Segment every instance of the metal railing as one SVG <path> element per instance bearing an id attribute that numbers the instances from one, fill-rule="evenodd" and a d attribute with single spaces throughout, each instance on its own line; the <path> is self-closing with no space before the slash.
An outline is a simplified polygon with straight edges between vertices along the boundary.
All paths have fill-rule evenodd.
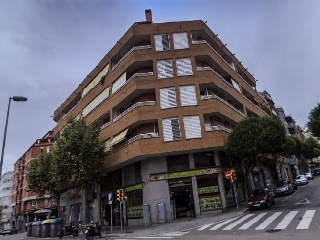
<path id="1" fill-rule="evenodd" d="M 135 136 L 120 144 L 114 145 L 113 147 L 113 151 L 119 150 L 119 149 L 124 147 L 140 139 L 145 139 L 159 137 L 158 133 L 154 132 L 151 133 L 139 134 Z"/>
<path id="2" fill-rule="evenodd" d="M 217 125 L 213 126 L 206 126 L 206 131 L 213 131 L 220 130 L 230 133 L 232 132 L 232 129 L 230 129 L 221 125 Z"/>
<path id="3" fill-rule="evenodd" d="M 231 108 L 238 113 L 244 117 L 245 117 L 244 113 L 236 108 L 232 105 L 218 96 L 214 94 L 212 95 L 201 95 L 201 100 L 212 99 L 216 99 L 218 100 L 227 106 Z"/>
<path id="4" fill-rule="evenodd" d="M 116 117 L 113 120 L 113 122 L 115 122 L 133 110 L 138 107 L 143 106 L 149 106 L 156 105 L 156 102 L 154 101 L 146 101 L 144 102 L 138 102 L 134 104 L 121 113 Z"/>
<path id="5" fill-rule="evenodd" d="M 151 45 L 147 45 L 143 46 L 136 46 L 130 49 L 112 68 L 112 72 L 116 67 L 118 67 L 119 64 L 129 55 L 134 51 L 137 50 L 151 49 Z"/>

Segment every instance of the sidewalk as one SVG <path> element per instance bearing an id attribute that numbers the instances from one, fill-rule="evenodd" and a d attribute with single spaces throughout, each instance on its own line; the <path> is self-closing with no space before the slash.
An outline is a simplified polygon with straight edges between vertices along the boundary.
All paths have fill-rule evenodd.
<path id="1" fill-rule="evenodd" d="M 118 226 L 112 228 L 112 233 L 106 234 L 104 227 L 102 233 L 102 239 L 114 238 L 121 237 L 129 237 L 131 238 L 144 236 L 157 235 L 165 233 L 181 231 L 186 231 L 192 229 L 197 228 L 206 224 L 215 223 L 219 222 L 239 216 L 245 213 L 248 209 L 245 202 L 239 204 L 239 210 L 235 207 L 231 208 L 226 212 L 223 213 L 219 212 L 215 213 L 211 213 L 195 218 L 186 218 L 167 223 L 155 224 L 148 226 L 123 226 L 121 234 L 121 228 Z M 30 240 L 43 239 L 59 239 L 58 237 L 54 238 L 49 237 L 45 238 L 35 237 L 27 237 L 26 233 L 22 233 L 15 235 L 11 235 L 12 238 L 3 238 L 6 239 L 10 239 L 19 240 L 26 239 Z M 85 239 L 84 234 L 80 234 L 76 237 L 70 236 L 66 236 L 61 239 L 81 240 Z"/>

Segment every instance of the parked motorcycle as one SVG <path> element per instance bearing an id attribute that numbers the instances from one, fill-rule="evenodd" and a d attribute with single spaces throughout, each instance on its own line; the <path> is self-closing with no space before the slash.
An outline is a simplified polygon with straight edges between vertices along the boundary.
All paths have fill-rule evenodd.
<path id="1" fill-rule="evenodd" d="M 94 223 L 92 220 L 91 223 L 86 225 L 85 236 L 86 236 L 86 240 L 92 240 L 94 236 L 99 236 L 100 239 L 101 237 L 101 225 L 98 223 Z"/>
<path id="2" fill-rule="evenodd" d="M 79 227 L 80 226 L 76 225 L 70 224 L 72 225 L 65 225 L 62 230 L 60 234 L 59 235 L 60 240 L 63 236 L 71 235 L 76 236 L 79 234 Z"/>

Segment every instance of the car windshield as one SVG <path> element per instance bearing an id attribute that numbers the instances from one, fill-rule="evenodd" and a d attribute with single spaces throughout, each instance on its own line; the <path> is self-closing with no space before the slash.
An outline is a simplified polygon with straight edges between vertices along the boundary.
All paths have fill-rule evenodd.
<path id="1" fill-rule="evenodd" d="M 276 183 L 276 187 L 281 187 L 286 186 L 286 182 L 284 181 L 280 181 Z"/>
<path id="2" fill-rule="evenodd" d="M 297 176 L 296 179 L 301 179 L 303 177 L 301 176 Z"/>

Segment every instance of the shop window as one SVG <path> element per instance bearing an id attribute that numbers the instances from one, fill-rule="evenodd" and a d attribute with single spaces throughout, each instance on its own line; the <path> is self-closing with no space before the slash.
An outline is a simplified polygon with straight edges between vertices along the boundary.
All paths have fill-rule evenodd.
<path id="1" fill-rule="evenodd" d="M 143 193 L 142 189 L 141 189 L 133 191 L 127 192 L 126 191 L 127 201 L 127 215 L 129 219 L 136 218 L 142 218 L 143 216 L 143 211 L 142 207 L 143 203 Z"/>
<path id="2" fill-rule="evenodd" d="M 174 156 L 167 156 L 166 159 L 167 160 L 168 172 L 173 172 L 180 171 L 189 170 L 190 168 L 189 162 L 188 155 L 176 155 Z"/>
<path id="3" fill-rule="evenodd" d="M 203 153 L 200 153 L 194 154 L 195 163 L 195 167 L 198 168 L 204 168 L 213 167 L 217 166 L 215 164 L 213 153 L 214 152 L 207 152 Z"/>

